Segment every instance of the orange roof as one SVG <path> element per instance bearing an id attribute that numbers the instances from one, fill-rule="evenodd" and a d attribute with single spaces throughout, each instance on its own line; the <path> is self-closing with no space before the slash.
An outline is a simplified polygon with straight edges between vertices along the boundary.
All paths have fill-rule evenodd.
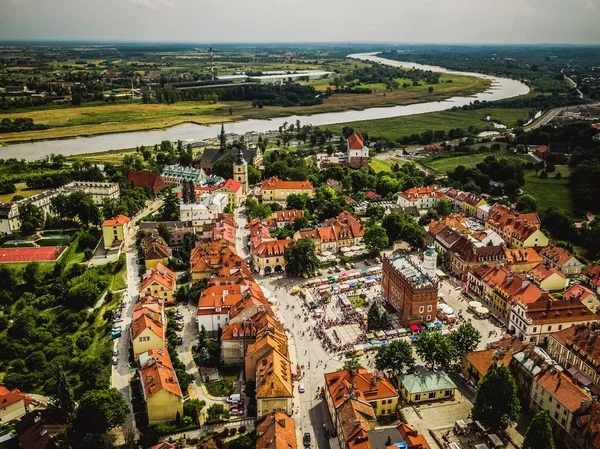
<path id="1" fill-rule="evenodd" d="M 407 443 L 408 449 L 431 449 L 429 444 L 424 437 L 424 436 L 407 424 L 403 422 L 400 422 L 397 427 L 404 441 Z M 395 448 L 398 446 L 393 446 L 391 447 Z"/>
<path id="2" fill-rule="evenodd" d="M 229 309 L 239 303 L 242 299 L 242 289 L 240 285 L 221 285 L 217 286 L 212 286 L 207 288 L 202 292 L 198 302 L 198 313 L 203 309 L 209 309 L 212 311 L 218 308 L 225 309 Z"/>
<path id="3" fill-rule="evenodd" d="M 551 334 L 550 337 L 555 339 L 564 346 L 568 346 L 568 350 L 573 353 L 587 364 L 591 362 L 595 365 L 600 362 L 600 346 L 597 341 L 598 333 L 597 325 L 593 323 L 591 324 L 579 324 Z"/>
<path id="4" fill-rule="evenodd" d="M 539 300 L 527 306 L 527 318 L 531 319 L 533 325 L 539 325 L 561 323 L 574 323 L 591 322 L 597 320 L 597 316 L 592 312 L 578 298 L 564 299 L 559 301 L 545 292 Z"/>
<path id="5" fill-rule="evenodd" d="M 371 405 L 348 396 L 343 403 L 336 407 L 337 419 L 341 426 L 342 430 L 342 437 L 349 449 L 372 449 L 368 439 L 368 433 L 370 429 L 369 421 L 373 421 L 376 419 L 374 411 Z"/>
<path id="6" fill-rule="evenodd" d="M 312 183 L 309 181 L 283 181 L 276 177 L 272 177 L 268 179 L 263 181 L 262 180 L 261 190 L 307 190 L 312 192 L 314 191 Z"/>
<path id="7" fill-rule="evenodd" d="M 130 218 L 124 215 L 120 214 L 115 217 L 112 218 L 104 221 L 102 225 L 104 227 L 122 226 L 130 222 Z"/>
<path id="8" fill-rule="evenodd" d="M 574 255 L 564 248 L 553 245 L 549 245 L 540 249 L 540 255 L 554 263 L 559 266 L 562 266 L 569 262 L 572 258 L 576 257 Z"/>
<path id="9" fill-rule="evenodd" d="M 23 394 L 17 389 L 10 390 L 4 386 L 0 384 L 0 407 L 7 407 L 12 404 L 16 403 L 22 400 L 24 401 L 24 406 L 28 405 L 32 402 L 32 398 L 28 396 Z"/>
<path id="10" fill-rule="evenodd" d="M 545 153 L 549 152 L 549 150 L 548 146 L 544 145 L 541 145 L 536 148 L 536 152 L 541 153 Z"/>
<path id="11" fill-rule="evenodd" d="M 155 195 L 162 190 L 165 186 L 164 181 L 160 175 L 160 174 L 138 171 L 130 171 L 128 175 L 126 183 L 128 186 L 145 187 L 150 188 Z"/>
<path id="12" fill-rule="evenodd" d="M 172 291 L 175 289 L 176 282 L 176 278 L 175 273 L 166 267 L 162 263 L 158 263 L 156 266 L 149 270 L 142 276 L 142 280 L 139 291 L 141 292 L 151 285 L 156 282 L 164 286 L 167 290 Z"/>
<path id="13" fill-rule="evenodd" d="M 142 383 L 142 387 L 147 398 L 152 396 L 161 391 L 165 390 L 183 399 L 183 395 L 178 380 L 167 351 L 166 350 L 160 355 L 156 352 L 153 353 L 153 357 L 144 364 L 140 371 L 140 376 Z"/>
<path id="14" fill-rule="evenodd" d="M 310 239 L 315 240 L 320 240 L 320 229 L 316 228 L 314 229 L 306 229 L 298 231 L 300 238 Z"/>
<path id="15" fill-rule="evenodd" d="M 550 268 L 546 267 L 543 263 L 539 263 L 539 264 L 532 268 L 530 272 L 536 280 L 541 281 L 546 279 L 555 274 L 559 276 L 564 279 L 566 279 L 565 274 L 560 271 Z"/>
<path id="16" fill-rule="evenodd" d="M 191 273 L 200 273 L 215 274 L 223 276 L 229 276 L 235 271 L 241 271 L 244 277 L 252 278 L 252 274 L 242 259 L 237 254 L 233 246 L 221 241 L 216 241 L 212 242 L 204 242 L 192 249 L 190 256 Z"/>
<path id="17" fill-rule="evenodd" d="M 290 361 L 287 357 L 276 350 L 274 350 L 261 359 L 257 366 L 256 381 L 256 395 L 257 399 L 268 398 L 287 398 L 293 396 L 292 378 Z"/>
<path id="18" fill-rule="evenodd" d="M 492 364 L 496 363 L 500 365 L 509 366 L 512 356 L 512 350 L 485 349 L 486 350 L 475 351 L 465 354 L 465 358 L 477 371 L 481 375 L 485 375 Z"/>
<path id="19" fill-rule="evenodd" d="M 144 253 L 144 258 L 147 260 L 160 260 L 169 258 L 168 246 L 163 238 L 156 232 L 152 232 L 147 236 L 143 238 L 140 244 Z"/>
<path id="20" fill-rule="evenodd" d="M 256 441 L 256 449 L 296 449 L 296 435 L 294 422 L 290 417 L 283 413 L 279 412 L 275 412 L 266 416 L 264 420 L 259 424 L 256 430 L 258 437 Z"/>
<path id="21" fill-rule="evenodd" d="M 429 185 L 431 186 L 417 187 L 411 188 L 404 191 L 398 195 L 410 201 L 416 201 L 424 197 L 432 197 L 445 198 L 445 195 L 439 191 L 439 186 L 435 185 Z"/>
<path id="22" fill-rule="evenodd" d="M 525 237 L 529 235 L 541 226 L 541 221 L 537 213 L 521 213 L 516 210 L 502 204 L 496 203 L 490 209 L 488 218 L 488 222 L 492 225 L 503 229 L 507 227 L 511 228 L 512 232 Z"/>
<path id="23" fill-rule="evenodd" d="M 578 411 L 584 401 L 590 400 L 591 396 L 578 386 L 572 383 L 570 379 L 565 375 L 558 371 L 552 369 L 543 371 L 534 377 L 534 382 L 536 382 L 550 394 L 555 399 L 572 413 Z"/>
<path id="24" fill-rule="evenodd" d="M 242 185 L 241 183 L 232 179 L 228 179 L 223 183 L 216 188 L 226 190 L 233 192 L 238 192 Z"/>
<path id="25" fill-rule="evenodd" d="M 291 239 L 285 239 L 281 240 L 277 240 L 265 241 L 259 244 L 255 249 L 254 254 L 258 257 L 283 256 L 286 248 L 289 244 L 294 241 Z"/>
<path id="26" fill-rule="evenodd" d="M 364 145 L 364 143 L 362 137 L 357 134 L 355 132 L 348 138 L 347 143 L 349 149 L 359 150 L 363 149 Z"/>
<path id="27" fill-rule="evenodd" d="M 131 322 L 131 329 L 132 339 L 136 339 L 145 329 L 149 329 L 161 338 L 164 338 L 164 327 L 160 321 L 160 316 L 155 316 L 153 317 L 151 312 L 145 312 L 136 319 Z"/>
<path id="28" fill-rule="evenodd" d="M 433 221 L 427 225 L 428 230 L 432 235 L 436 235 L 446 227 L 450 227 L 459 231 L 464 232 L 469 232 L 468 221 L 462 214 L 454 213 L 438 221 Z"/>
<path id="29" fill-rule="evenodd" d="M 343 370 L 325 374 L 325 382 L 333 401 L 336 406 L 343 402 L 344 398 L 353 393 L 357 393 L 359 398 L 366 402 L 388 398 L 398 397 L 398 393 L 391 383 L 384 377 L 375 372 L 370 372 L 362 367 L 354 374 L 349 370 Z"/>
<path id="30" fill-rule="evenodd" d="M 534 248 L 527 247 L 529 248 L 524 248 L 506 249 L 505 252 L 507 264 L 512 265 L 537 263 L 541 263 L 543 260 L 541 256 L 537 252 Z"/>
<path id="31" fill-rule="evenodd" d="M 144 313 L 149 312 L 157 314 L 162 316 L 164 301 L 162 298 L 155 298 L 149 295 L 142 298 L 136 302 L 134 308 L 134 312 L 131 318 L 134 320 L 141 316 Z"/>
<path id="32" fill-rule="evenodd" d="M 570 299 L 574 298 L 579 299 L 583 301 L 590 296 L 596 297 L 595 293 L 586 287 L 580 284 L 573 284 L 564 292 L 563 299 Z"/>
<path id="33" fill-rule="evenodd" d="M 273 213 L 273 217 L 276 222 L 293 222 L 296 218 L 304 216 L 304 211 L 297 209 L 292 209 L 288 210 L 274 211 Z"/>

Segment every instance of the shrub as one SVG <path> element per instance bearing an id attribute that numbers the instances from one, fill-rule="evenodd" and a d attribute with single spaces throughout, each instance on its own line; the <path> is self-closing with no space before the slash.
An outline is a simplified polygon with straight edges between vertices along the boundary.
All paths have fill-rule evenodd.
<path id="1" fill-rule="evenodd" d="M 246 432 L 247 429 L 246 426 L 243 425 L 238 428 L 238 432 L 242 434 Z"/>
<path id="2" fill-rule="evenodd" d="M 222 438 L 226 438 L 229 434 L 229 430 L 228 428 L 224 428 L 220 434 L 220 435 Z"/>
<path id="3" fill-rule="evenodd" d="M 230 436 L 234 436 L 236 434 L 237 430 L 236 428 L 232 428 L 229 430 Z"/>

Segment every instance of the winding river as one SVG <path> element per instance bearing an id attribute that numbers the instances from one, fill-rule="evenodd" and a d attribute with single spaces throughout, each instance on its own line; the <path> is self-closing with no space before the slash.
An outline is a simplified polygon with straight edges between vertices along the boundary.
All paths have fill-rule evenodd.
<path id="1" fill-rule="evenodd" d="M 439 67 L 391 60 L 379 57 L 376 53 L 349 54 L 349 58 L 372 61 L 403 68 L 414 68 L 449 74 L 474 76 L 491 80 L 492 84 L 487 91 L 468 97 L 453 97 L 446 100 L 388 107 L 370 108 L 358 111 L 354 110 L 339 112 L 300 116 L 296 115 L 263 120 L 254 119 L 227 124 L 227 132 L 240 135 L 250 132 L 264 132 L 276 130 L 285 122 L 294 123 L 299 120 L 303 123 L 309 123 L 315 126 L 404 116 L 448 110 L 455 106 L 467 105 L 475 100 L 483 100 L 492 101 L 510 98 L 526 94 L 530 91 L 527 86 L 515 80 L 475 73 L 454 71 Z M 107 134 L 89 137 L 21 143 L 0 147 L 0 158 L 16 158 L 30 160 L 36 160 L 53 153 L 67 156 L 85 153 L 92 153 L 118 149 L 131 148 L 142 145 L 153 145 L 165 140 L 204 139 L 217 136 L 220 130 L 220 123 L 209 126 L 187 123 L 165 129 Z"/>

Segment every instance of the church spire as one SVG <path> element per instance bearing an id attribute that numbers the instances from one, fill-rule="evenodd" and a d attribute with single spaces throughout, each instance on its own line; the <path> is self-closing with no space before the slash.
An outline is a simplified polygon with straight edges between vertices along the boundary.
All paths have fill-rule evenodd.
<path id="1" fill-rule="evenodd" d="M 235 164 L 236 165 L 246 165 L 247 163 L 245 160 L 241 147 L 240 145 L 238 148 L 238 150 L 236 155 Z"/>
<path id="2" fill-rule="evenodd" d="M 224 152 L 226 149 L 226 139 L 224 127 L 224 123 L 222 122 L 221 130 L 219 138 L 220 144 L 220 151 Z"/>

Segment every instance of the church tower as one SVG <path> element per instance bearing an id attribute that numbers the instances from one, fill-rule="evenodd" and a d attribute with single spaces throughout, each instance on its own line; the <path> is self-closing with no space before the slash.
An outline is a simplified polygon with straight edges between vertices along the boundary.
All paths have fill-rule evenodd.
<path id="1" fill-rule="evenodd" d="M 221 152 L 225 152 L 226 148 L 226 138 L 223 121 L 222 124 L 221 131 L 219 136 L 220 146 L 220 150 Z"/>
<path id="2" fill-rule="evenodd" d="M 242 192 L 243 196 L 246 196 L 248 192 L 248 165 L 243 155 L 241 148 L 238 148 L 238 150 L 235 161 L 233 167 L 234 176 L 234 180 L 240 182 L 242 185 Z"/>

